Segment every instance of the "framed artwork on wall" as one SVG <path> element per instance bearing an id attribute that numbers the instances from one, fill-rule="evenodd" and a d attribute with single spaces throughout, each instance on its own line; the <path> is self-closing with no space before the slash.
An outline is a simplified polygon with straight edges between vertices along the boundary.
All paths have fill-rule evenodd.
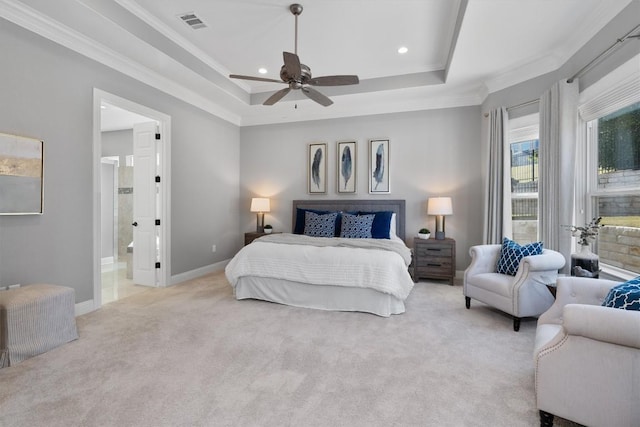
<path id="1" fill-rule="evenodd" d="M 337 143 L 337 193 L 356 193 L 357 162 L 356 141 L 342 141 Z"/>
<path id="2" fill-rule="evenodd" d="M 36 139 L 0 133 L 0 215 L 10 215 L 43 214 L 43 141 Z"/>
<path id="3" fill-rule="evenodd" d="M 389 139 L 371 139 L 369 142 L 369 193 L 373 194 L 384 193 L 390 193 L 390 169 L 389 154 L 390 143 Z"/>
<path id="4" fill-rule="evenodd" d="M 327 190 L 327 166 L 326 157 L 327 143 L 313 143 L 309 144 L 308 157 L 308 190 L 309 194 L 326 194 Z"/>

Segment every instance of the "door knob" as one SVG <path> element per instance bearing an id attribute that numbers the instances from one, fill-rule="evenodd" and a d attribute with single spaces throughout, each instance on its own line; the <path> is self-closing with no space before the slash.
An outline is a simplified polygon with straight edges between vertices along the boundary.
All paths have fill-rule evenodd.
<path id="1" fill-rule="evenodd" d="M 134 222 L 131 224 L 135 227 L 139 226 L 138 225 L 137 221 L 135 222 Z"/>

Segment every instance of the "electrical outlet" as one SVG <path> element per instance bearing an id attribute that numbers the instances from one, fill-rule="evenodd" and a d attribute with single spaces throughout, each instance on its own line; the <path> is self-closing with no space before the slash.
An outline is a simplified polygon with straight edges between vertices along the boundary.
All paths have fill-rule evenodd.
<path id="1" fill-rule="evenodd" d="M 217 249 L 216 245 L 212 245 L 212 252 L 215 253 Z"/>

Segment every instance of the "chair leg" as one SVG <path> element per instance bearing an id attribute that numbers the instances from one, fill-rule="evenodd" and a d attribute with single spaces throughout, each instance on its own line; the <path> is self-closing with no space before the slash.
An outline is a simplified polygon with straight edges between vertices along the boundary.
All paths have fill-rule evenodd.
<path id="1" fill-rule="evenodd" d="M 540 427 L 553 427 L 554 415 L 544 411 L 543 410 L 539 410 L 540 422 Z"/>
<path id="2" fill-rule="evenodd" d="M 521 319 L 517 317 L 514 317 L 514 321 L 513 325 L 514 331 L 518 332 L 520 328 L 520 323 Z"/>
<path id="3" fill-rule="evenodd" d="M 467 309 L 470 309 L 470 305 L 471 299 L 470 297 L 465 297 L 465 304 Z"/>

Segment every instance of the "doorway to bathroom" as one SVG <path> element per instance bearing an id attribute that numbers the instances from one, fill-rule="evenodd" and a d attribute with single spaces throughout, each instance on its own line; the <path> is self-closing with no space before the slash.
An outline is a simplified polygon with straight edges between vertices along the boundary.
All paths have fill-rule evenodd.
<path id="1" fill-rule="evenodd" d="M 96 89 L 94 95 L 94 146 L 94 156 L 97 162 L 94 186 L 97 190 L 97 205 L 94 217 L 94 259 L 96 267 L 94 278 L 94 305 L 97 309 L 102 305 L 157 286 L 165 286 L 169 283 L 168 244 L 169 217 L 168 212 L 169 185 L 168 162 L 168 152 L 170 120 L 167 116 L 118 97 Z"/>

